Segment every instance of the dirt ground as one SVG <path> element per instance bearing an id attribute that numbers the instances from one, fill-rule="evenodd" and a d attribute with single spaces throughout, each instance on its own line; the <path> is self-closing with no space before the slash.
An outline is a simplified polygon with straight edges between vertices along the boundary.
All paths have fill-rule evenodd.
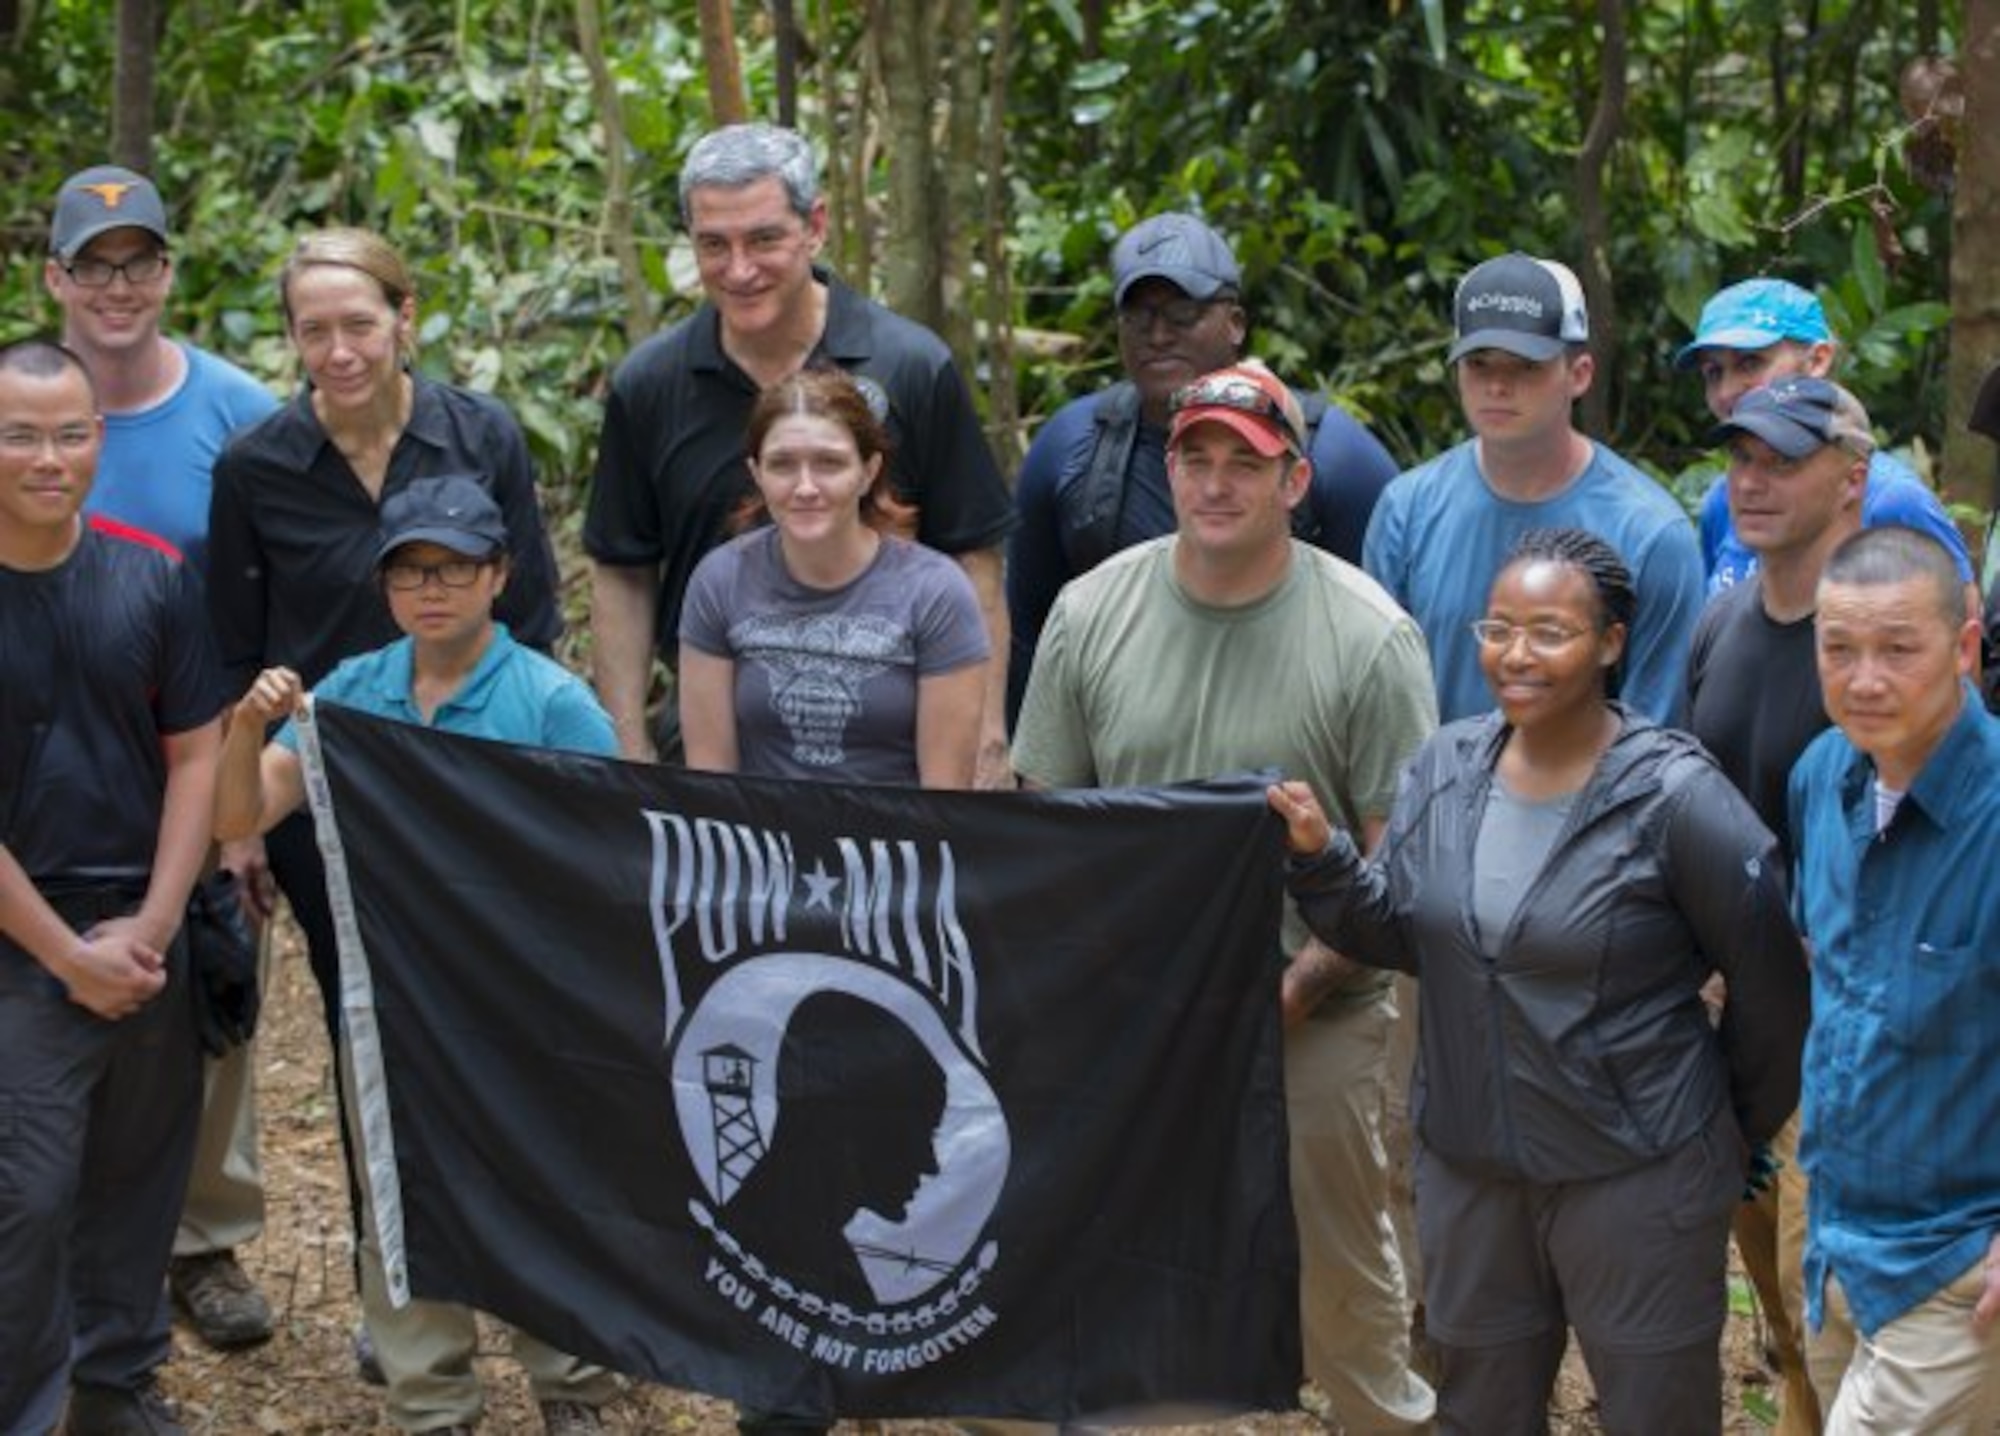
<path id="1" fill-rule="evenodd" d="M 280 926 L 278 961 L 258 1046 L 263 1155 L 269 1215 L 264 1236 L 238 1253 L 272 1301 L 278 1332 L 265 1347 L 228 1355 L 209 1351 L 181 1324 L 175 1330 L 176 1357 L 164 1372 L 164 1387 L 181 1405 L 184 1423 L 195 1436 L 275 1436 L 279 1433 L 359 1433 L 392 1436 L 379 1391 L 358 1381 L 351 1346 L 358 1311 L 350 1279 L 349 1225 L 335 1132 L 328 1050 L 321 1029 L 316 992 L 291 929 Z M 606 1413 L 613 1432 L 669 1436 L 732 1436 L 732 1409 L 705 1396 L 639 1383 Z M 1733 1434 L 1766 1431 L 1770 1384 L 1761 1365 L 1754 1316 L 1732 1314 L 1726 1339 L 1726 1429 Z M 506 1356 L 504 1331 L 484 1331 L 480 1367 L 489 1406 L 481 1429 L 492 1436 L 537 1436 L 541 1428 L 523 1378 Z M 1587 1380 L 1573 1351 L 1551 1412 L 1555 1436 L 1601 1432 Z M 1326 1428 L 1307 1414 L 1234 1419 L 1195 1429 L 1230 1436 L 1318 1436 Z M 888 1436 L 942 1436 L 950 1429 L 934 1423 L 886 1422 Z"/>

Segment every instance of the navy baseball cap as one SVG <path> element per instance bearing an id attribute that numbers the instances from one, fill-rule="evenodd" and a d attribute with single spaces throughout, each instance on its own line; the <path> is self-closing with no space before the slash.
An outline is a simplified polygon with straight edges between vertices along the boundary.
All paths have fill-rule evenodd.
<path id="1" fill-rule="evenodd" d="M 158 190 L 149 179 L 127 168 L 106 165 L 89 168 L 71 176 L 59 189 L 51 234 L 51 249 L 57 259 L 67 264 L 97 236 L 114 229 L 131 226 L 149 232 L 165 246 L 169 238 L 166 215 Z"/>
<path id="2" fill-rule="evenodd" d="M 1481 263 L 1461 280 L 1454 297 L 1455 339 L 1447 358 L 1453 364 L 1469 353 L 1484 349 L 1500 350 L 1537 363 L 1556 358 L 1572 345 L 1589 341 L 1586 305 L 1579 281 L 1567 266 L 1517 252 Z"/>
<path id="3" fill-rule="evenodd" d="M 1834 341 L 1821 301 L 1813 293 L 1785 280 L 1762 278 L 1740 282 L 1716 293 L 1704 304 L 1693 339 L 1678 351 L 1674 364 L 1683 370 L 1694 366 L 1703 349 L 1760 350 L 1785 340 L 1808 344 Z"/>
<path id="4" fill-rule="evenodd" d="M 375 561 L 379 566 L 395 549 L 411 543 L 429 542 L 467 557 L 491 558 L 506 546 L 507 534 L 503 513 L 484 485 L 471 475 L 458 474 L 418 479 L 386 498 L 381 510 L 381 541 Z"/>
<path id="5" fill-rule="evenodd" d="M 1155 277 L 1167 280 L 1196 300 L 1208 301 L 1224 290 L 1241 289 L 1240 269 L 1226 242 L 1213 230 L 1189 213 L 1169 212 L 1140 221 L 1119 238 L 1113 250 L 1114 302 L 1121 305 L 1130 287 L 1142 280 Z"/>
<path id="6" fill-rule="evenodd" d="M 1874 442 L 1868 414 L 1852 393 L 1824 378 L 1793 376 L 1744 394 L 1727 420 L 1710 431 L 1709 442 L 1719 447 L 1738 433 L 1754 435 L 1790 459 L 1804 458 L 1833 443 L 1863 456 L 1873 452 Z"/>

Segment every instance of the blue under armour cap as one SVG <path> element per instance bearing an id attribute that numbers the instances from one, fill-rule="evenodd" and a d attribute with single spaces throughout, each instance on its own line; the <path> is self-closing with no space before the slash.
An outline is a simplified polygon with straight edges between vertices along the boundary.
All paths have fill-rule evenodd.
<path id="1" fill-rule="evenodd" d="M 1703 307 L 1693 339 L 1678 352 L 1675 362 L 1679 369 L 1693 368 L 1700 351 L 1707 349 L 1760 350 L 1785 340 L 1808 344 L 1834 341 L 1823 307 L 1816 295 L 1788 281 L 1767 278 L 1744 281 L 1715 293 Z"/>

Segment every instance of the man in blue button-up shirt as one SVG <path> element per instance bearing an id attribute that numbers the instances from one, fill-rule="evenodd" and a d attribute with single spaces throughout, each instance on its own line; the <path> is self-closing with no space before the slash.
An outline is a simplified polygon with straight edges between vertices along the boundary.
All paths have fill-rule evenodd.
<path id="1" fill-rule="evenodd" d="M 1806 1052 L 1801 1153 L 1811 1183 L 1805 1272 L 1810 1322 L 1845 1307 L 1859 1333 L 1851 1352 L 1830 1348 L 1831 1321 L 1809 1343 L 1809 1361 L 1824 1401 L 1838 1382 L 1827 1432 L 1991 1432 L 2000 1421 L 2000 1079 L 1991 1055 L 2000 1008 L 2000 892 L 1991 880 L 2000 842 L 2000 721 L 1985 712 L 1966 680 L 1977 670 L 1978 626 L 1965 618 L 1962 585 L 1949 553 L 1931 537 L 1886 526 L 1857 534 L 1832 555 L 1819 586 L 1816 657 L 1826 708 L 1838 727 L 1815 740 L 1794 770 L 1789 788 L 1802 928 L 1813 944 L 1813 1025 Z"/>

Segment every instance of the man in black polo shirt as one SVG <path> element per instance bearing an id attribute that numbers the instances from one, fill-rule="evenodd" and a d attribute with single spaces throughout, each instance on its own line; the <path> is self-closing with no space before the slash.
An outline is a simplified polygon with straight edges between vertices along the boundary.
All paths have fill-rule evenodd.
<path id="1" fill-rule="evenodd" d="M 1701 740 L 1792 857 L 1787 788 L 1792 766 L 1828 723 L 1816 667 L 1814 623 L 1820 574 L 1833 550 L 1862 526 L 1862 505 L 1874 443 L 1867 413 L 1850 392 L 1821 377 L 1787 377 L 1745 395 L 1711 437 L 1727 449 L 1726 494 L 1735 535 L 1757 560 L 1751 577 L 1724 590 L 1705 607 L 1692 639 L 1687 680 L 1687 728 Z M 1780 1432 L 1802 1435 L 1819 1431 L 1822 1404 L 1809 1379 L 1805 1355 L 1803 1256 L 1806 1190 L 1797 1155 L 1798 1121 L 1796 1113 L 1770 1145 L 1782 1165 L 1769 1189 L 1739 1209 L 1733 1226 L 1746 1269 L 1758 1289 L 1782 1383 Z"/>
<path id="2" fill-rule="evenodd" d="M 610 386 L 583 546 L 592 559 L 595 680 L 626 757 L 652 759 L 657 747 L 644 717 L 655 658 L 672 663 L 685 587 L 699 559 L 727 536 L 753 490 L 742 455 L 750 407 L 762 389 L 808 365 L 834 364 L 849 372 L 885 419 L 893 441 L 892 476 L 899 497 L 917 508 L 916 540 L 959 559 L 979 593 L 993 651 L 980 764 L 981 783 L 999 783 L 1005 776 L 1004 694 L 1007 635 L 999 547 L 1014 520 L 1011 502 L 949 351 L 934 334 L 855 293 L 814 263 L 826 236 L 827 210 L 808 143 L 793 131 L 757 124 L 726 127 L 707 136 L 691 150 L 680 180 L 683 218 L 692 235 L 706 301 L 689 317 L 641 345 L 620 366 Z"/>
<path id="3" fill-rule="evenodd" d="M 183 1432 L 154 1387 L 154 1370 L 171 1352 L 163 1282 L 193 1153 L 200 1098 L 200 1050 L 179 925 L 209 844 L 223 692 L 197 583 L 165 544 L 116 525 L 89 525 L 81 518 L 105 432 L 89 377 L 77 355 L 42 340 L 0 347 L 0 1432 L 51 1432 L 69 1395 L 69 1436 Z"/>

